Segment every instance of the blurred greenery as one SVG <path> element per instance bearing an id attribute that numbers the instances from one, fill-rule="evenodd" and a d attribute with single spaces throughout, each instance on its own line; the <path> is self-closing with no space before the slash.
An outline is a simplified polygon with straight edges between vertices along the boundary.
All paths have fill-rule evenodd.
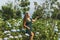
<path id="1" fill-rule="evenodd" d="M 30 8 L 28 7 L 30 4 L 29 0 L 22 0 L 20 1 L 18 0 L 18 2 L 22 2 L 19 4 L 19 7 L 21 7 L 21 9 L 15 7 L 17 7 L 17 5 L 16 5 L 13 7 L 12 3 L 8 3 L 8 4 L 2 6 L 2 9 L 0 9 L 0 38 L 2 38 L 3 40 L 29 40 L 29 35 L 26 34 L 25 32 L 26 32 L 26 29 L 23 28 L 23 18 L 22 18 L 22 12 L 23 12 L 24 15 L 26 11 L 29 11 Z M 34 2 L 34 5 L 35 5 L 35 10 L 34 10 L 34 13 L 32 14 L 32 18 L 36 18 L 38 16 L 40 17 L 32 24 L 32 30 L 34 32 L 35 36 L 34 36 L 34 40 L 58 40 L 58 33 L 60 33 L 60 5 L 59 5 L 60 3 L 59 2 L 57 2 L 57 0 L 51 0 L 53 2 L 51 3 L 51 8 L 55 11 L 51 12 L 52 14 L 51 18 L 49 17 L 49 15 L 46 14 L 44 10 L 45 10 L 45 6 L 44 5 L 45 3 L 49 3 L 47 1 L 45 3 L 42 4 L 42 6 L 38 5 L 37 2 Z M 58 8 L 55 7 L 53 7 L 53 4 L 56 4 L 58 6 Z M 46 14 L 47 15 L 47 18 L 43 15 Z M 21 11 L 23 11 L 21 12 Z M 48 6 L 48 5 L 47 5 Z M 59 9 L 58 9 L 59 8 Z M 18 9 L 18 10 L 17 9 Z M 46 18 L 46 19 L 45 19 Z"/>
<path id="2" fill-rule="evenodd" d="M 60 31 L 60 26 L 59 28 L 60 24 L 60 20 L 54 20 L 55 25 L 57 21 L 57 23 L 58 31 L 54 30 L 54 28 L 52 27 L 54 27 L 50 19 L 44 20 L 45 19 L 41 19 L 37 20 L 37 21 L 33 23 L 32 28 L 33 26 L 33 30 L 31 30 L 35 33 L 34 40 L 58 40 L 58 34 Z M 16 40 L 20 39 L 18 36 L 18 35 L 22 35 L 21 40 L 24 40 L 22 39 L 26 40 L 28 38 L 26 37 L 30 38 L 27 36 L 26 36 L 24 31 L 26 30 L 23 30 L 22 32 L 23 25 L 22 24 L 23 20 L 22 22 L 23 19 L 16 19 L 12 20 L 8 20 L 6 23 L 5 21 L 4 27 L 1 28 L 4 28 L 2 32 L 2 29 L 0 28 L 1 29 L 0 34 L 1 35 L 0 38 L 3 38 L 8 37 L 10 39 L 8 40 L 14 40 L 15 38 L 13 37 L 17 36 L 18 38 L 16 38 Z M 20 23 L 21 24 L 17 26 L 17 24 L 16 26 L 14 25 L 16 21 L 16 23 L 18 22 L 21 21 Z M 10 23 L 12 27 L 9 27 L 7 23 L 8 22 Z M 11 36 L 12 34 L 13 38 L 12 39 L 8 36 Z M 14 31 L 15 30 L 16 30 L 19 29 L 19 31 Z M 0 24 L 2 22 L 1 20 Z M 1 24 L 0 27 L 2 26 Z M 3 23 L 4 23 L 4 22 L 3 21 Z M 47 24 L 47 22 L 48 22 L 48 23 Z M 11 32 L 8 32 L 9 31 Z M 8 35 L 9 34 L 11 35 Z M 3 35 L 4 35 L 4 36 L 3 37 Z M 13 31 L 12 31 L 12 30 L 13 30 Z"/>

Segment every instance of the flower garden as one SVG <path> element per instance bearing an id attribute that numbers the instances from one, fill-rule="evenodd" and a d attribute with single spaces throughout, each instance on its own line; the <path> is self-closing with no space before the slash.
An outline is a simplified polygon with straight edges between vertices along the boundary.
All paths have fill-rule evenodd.
<path id="1" fill-rule="evenodd" d="M 29 34 L 25 33 L 25 29 L 23 27 L 23 23 L 22 19 L 11 19 L 6 21 L 2 21 L 4 20 L 0 18 L 0 40 L 3 40 L 1 39 L 6 40 L 29 40 Z M 47 19 L 40 19 L 38 20 L 35 22 L 34 21 L 32 28 L 33 26 L 33 32 L 35 33 L 34 40 L 58 40 L 58 36 L 59 38 L 58 34 L 60 31 L 60 20 L 53 20 L 53 21 L 50 19 L 45 20 Z"/>

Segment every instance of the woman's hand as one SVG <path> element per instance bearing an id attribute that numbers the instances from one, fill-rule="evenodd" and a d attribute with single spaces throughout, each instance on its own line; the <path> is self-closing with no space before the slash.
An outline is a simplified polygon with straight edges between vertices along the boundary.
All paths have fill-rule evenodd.
<path id="1" fill-rule="evenodd" d="M 32 19 L 32 23 L 36 21 L 38 17 L 39 19 L 39 16 L 38 16 L 34 19 Z"/>
<path id="2" fill-rule="evenodd" d="M 27 29 L 30 29 L 30 27 L 27 27 Z"/>
<path id="3" fill-rule="evenodd" d="M 26 24 L 26 22 L 24 22 L 24 27 L 28 29 L 30 29 Z"/>
<path id="4" fill-rule="evenodd" d="M 40 17 L 38 16 L 34 19 L 36 20 Z"/>

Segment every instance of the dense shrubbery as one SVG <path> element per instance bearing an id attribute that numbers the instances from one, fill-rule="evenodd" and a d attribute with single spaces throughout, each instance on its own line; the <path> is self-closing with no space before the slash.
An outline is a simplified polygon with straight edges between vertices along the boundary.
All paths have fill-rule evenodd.
<path id="1" fill-rule="evenodd" d="M 53 32 L 55 31 L 53 26 L 51 25 L 53 25 L 50 20 L 45 20 L 42 19 L 38 20 L 34 25 L 33 23 L 34 31 L 35 32 L 39 32 L 39 36 L 38 34 L 35 38 L 37 40 L 58 40 L 58 36 L 57 32 Z"/>
<path id="2" fill-rule="evenodd" d="M 29 37 L 28 37 L 29 35 L 27 33 L 25 33 L 26 32 L 25 29 L 23 28 L 23 20 L 21 19 L 22 18 L 22 15 L 21 15 L 22 13 L 25 14 L 26 11 L 27 11 L 31 8 L 29 8 L 30 3 L 29 0 L 26 0 L 24 1 L 24 0 L 20 0 L 20 3 L 18 5 L 16 5 L 13 7 L 12 3 L 5 5 L 5 6 L 2 6 L 2 9 L 0 9 L 0 40 L 1 38 L 5 40 L 29 40 Z M 33 27 L 33 30 L 32 31 L 35 33 L 34 40 L 58 40 L 58 33 L 60 32 L 60 20 L 56 20 L 56 19 L 60 19 L 59 14 L 60 14 L 59 7 L 60 7 L 58 2 L 56 2 L 57 0 L 53 0 L 53 1 L 51 0 L 53 2 L 51 3 L 51 9 L 53 9 L 53 12 L 52 12 L 53 13 L 51 19 L 48 19 L 49 18 L 49 15 L 46 14 L 45 12 L 46 10 L 45 9 L 47 9 L 48 8 L 48 10 L 50 10 L 48 6 L 50 6 L 50 5 L 47 5 L 47 8 L 45 8 L 45 4 L 48 3 L 47 1 L 45 3 L 43 3 L 42 7 L 41 6 L 37 4 L 37 2 L 34 2 L 34 4 L 36 8 L 35 8 L 35 11 L 34 14 L 32 15 L 32 18 L 36 18 L 36 16 L 39 16 L 39 18 L 40 20 L 37 20 L 36 22 L 34 22 L 32 27 Z M 53 4 L 58 3 L 56 4 L 58 6 L 58 8 L 55 7 L 53 7 Z M 47 16 L 45 17 L 45 13 Z M 46 20 L 46 17 L 47 17 L 47 20 Z M 48 13 L 51 12 L 49 11 Z M 41 17 L 42 19 L 40 19 Z M 21 6 L 21 9 L 20 9 Z M 19 0 L 17 2 L 19 1 Z M 19 7 L 18 6 L 19 5 Z M 44 11 L 45 10 L 45 11 Z M 21 12 L 22 11 L 22 12 Z M 43 18 L 44 18 L 44 19 Z M 53 19 L 52 18 L 53 18 Z M 55 20 L 54 20 L 55 19 Z"/>
<path id="3" fill-rule="evenodd" d="M 26 40 L 30 37 L 28 37 L 29 35 L 25 33 L 25 29 L 23 29 L 22 20 L 23 19 L 12 19 L 5 21 L 4 22 L 1 18 L 0 21 L 1 19 L 0 24 L 3 24 L 1 25 L 0 26 L 0 31 L 1 29 L 0 34 L 1 35 L 0 38 L 8 39 L 9 40 L 16 40 L 14 39 L 19 40 Z M 34 21 L 32 28 L 33 26 L 33 32 L 35 33 L 34 40 L 58 40 L 58 33 L 59 31 L 60 33 L 60 27 L 59 29 L 60 24 L 59 26 L 60 22 L 59 20 L 54 20 L 54 22 L 57 26 L 58 28 L 58 30 L 55 30 L 53 24 L 52 25 L 53 21 L 52 23 L 50 19 L 47 20 L 41 19 L 39 21 L 38 19 L 35 23 Z M 57 21 L 57 24 L 56 23 Z M 58 31 L 58 32 L 57 32 L 57 31 Z"/>

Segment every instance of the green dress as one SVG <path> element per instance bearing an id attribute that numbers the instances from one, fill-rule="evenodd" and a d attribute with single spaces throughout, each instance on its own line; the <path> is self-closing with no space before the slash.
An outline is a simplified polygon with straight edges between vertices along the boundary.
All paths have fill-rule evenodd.
<path id="1" fill-rule="evenodd" d="M 27 29 L 26 27 L 26 34 L 27 32 L 30 36 L 31 35 L 32 27 L 32 19 L 30 18 L 31 21 L 27 20 L 26 23 L 26 25 L 31 29 Z"/>

